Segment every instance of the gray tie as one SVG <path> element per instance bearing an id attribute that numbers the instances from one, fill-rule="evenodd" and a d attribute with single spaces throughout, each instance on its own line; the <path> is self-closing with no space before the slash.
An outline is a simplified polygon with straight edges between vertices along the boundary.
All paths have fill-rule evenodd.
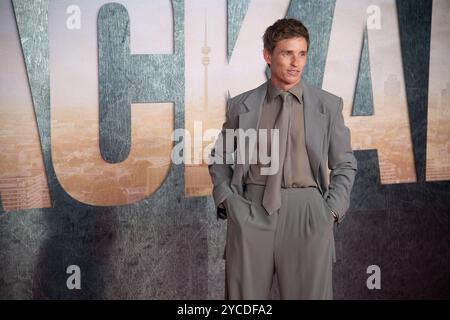
<path id="1" fill-rule="evenodd" d="M 289 92 L 282 92 L 280 95 L 283 101 L 273 129 L 279 129 L 279 141 L 275 141 L 272 143 L 279 143 L 279 164 L 278 171 L 274 174 L 267 177 L 262 203 L 267 212 L 271 214 L 277 211 L 281 206 L 281 189 L 283 173 L 283 166 L 286 154 L 288 135 L 288 130 L 290 114 L 290 107 L 288 98 L 290 94 Z"/>

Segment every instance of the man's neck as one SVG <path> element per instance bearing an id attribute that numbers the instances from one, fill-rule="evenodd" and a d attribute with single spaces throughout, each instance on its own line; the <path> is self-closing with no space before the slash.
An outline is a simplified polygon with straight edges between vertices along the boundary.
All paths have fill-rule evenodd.
<path id="1" fill-rule="evenodd" d="M 292 88 L 294 87 L 301 82 L 301 79 L 297 82 L 293 84 L 291 84 L 275 83 L 271 78 L 270 80 L 273 86 L 282 91 L 288 91 Z"/>

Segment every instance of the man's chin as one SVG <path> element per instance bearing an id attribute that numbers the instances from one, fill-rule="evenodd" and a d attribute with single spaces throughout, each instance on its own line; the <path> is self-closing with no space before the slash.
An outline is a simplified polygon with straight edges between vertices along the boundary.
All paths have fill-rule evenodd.
<path id="1" fill-rule="evenodd" d="M 299 81 L 300 83 L 301 77 L 296 77 L 298 78 L 292 79 L 293 78 L 285 79 L 285 84 L 288 85 L 294 85 L 298 83 Z"/>

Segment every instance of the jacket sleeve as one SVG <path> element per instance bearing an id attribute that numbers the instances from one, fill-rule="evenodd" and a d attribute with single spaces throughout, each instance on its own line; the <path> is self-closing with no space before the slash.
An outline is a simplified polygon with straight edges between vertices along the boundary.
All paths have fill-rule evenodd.
<path id="1" fill-rule="evenodd" d="M 234 139 L 234 131 L 237 125 L 237 116 L 232 116 L 231 114 L 232 98 L 227 102 L 226 119 L 222 127 L 222 129 L 210 154 L 208 167 L 213 185 L 213 197 L 217 210 L 217 216 L 222 219 L 226 219 L 226 209 L 221 205 L 225 199 L 233 193 L 230 187 L 230 185 L 233 173 L 234 153 L 236 147 Z"/>
<path id="2" fill-rule="evenodd" d="M 327 205 L 338 215 L 338 223 L 341 222 L 349 206 L 351 192 L 357 171 L 357 162 L 352 150 L 350 132 L 349 128 L 345 126 L 344 120 L 342 112 L 343 106 L 343 100 L 340 98 L 337 112 L 333 118 L 331 125 L 330 140 L 328 154 L 328 166 L 331 171 L 329 189 L 326 199 Z"/>

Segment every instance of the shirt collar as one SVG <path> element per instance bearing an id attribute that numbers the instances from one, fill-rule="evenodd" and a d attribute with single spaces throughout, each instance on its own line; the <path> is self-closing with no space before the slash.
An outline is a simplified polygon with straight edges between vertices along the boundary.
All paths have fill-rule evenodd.
<path id="1" fill-rule="evenodd" d="M 299 102 L 302 103 L 303 93 L 303 86 L 302 81 L 299 81 L 296 85 L 289 90 L 287 91 L 289 92 L 296 97 Z M 267 96 L 269 101 L 275 98 L 281 93 L 284 91 L 274 86 L 271 81 L 268 81 Z"/>

